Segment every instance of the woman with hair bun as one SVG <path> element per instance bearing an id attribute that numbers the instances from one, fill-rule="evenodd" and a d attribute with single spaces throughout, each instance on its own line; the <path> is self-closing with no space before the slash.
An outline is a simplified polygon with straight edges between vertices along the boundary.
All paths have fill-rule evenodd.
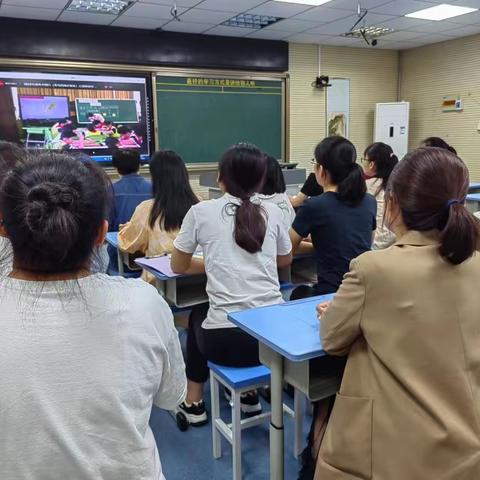
<path id="1" fill-rule="evenodd" d="M 0 398 L 0 453 L 2 478 L 48 480 L 54 478 L 96 480 L 141 479 L 163 479 L 157 447 L 148 422 L 153 404 L 171 410 L 185 397 L 186 384 L 182 354 L 170 310 L 153 287 L 142 281 L 90 273 L 93 250 L 104 242 L 109 204 L 104 175 L 99 167 L 90 162 L 82 162 L 64 154 L 46 153 L 17 164 L 4 180 L 0 192 L 0 234 L 10 240 L 13 251 L 13 270 L 0 283 L 0 321 L 2 328 L 0 351 L 0 376 L 2 383 Z"/>
<path id="2" fill-rule="evenodd" d="M 353 261 L 333 302 L 317 306 L 322 344 L 329 355 L 348 356 L 342 383 L 317 457 L 315 480 L 370 479 L 374 480 L 439 479 L 445 480 L 478 479 L 480 472 L 480 368 L 479 355 L 480 333 L 479 323 L 480 297 L 474 293 L 480 282 L 479 223 L 464 205 L 470 182 L 467 167 L 456 155 L 443 148 L 420 148 L 408 155 L 394 168 L 386 193 L 386 225 L 395 233 L 398 240 L 392 248 L 365 253 Z"/>
<path id="3" fill-rule="evenodd" d="M 363 160 L 363 168 L 365 173 L 368 178 L 366 181 L 367 191 L 376 198 L 377 204 L 377 214 L 376 219 L 377 227 L 372 247 L 374 249 L 380 249 L 389 247 L 395 242 L 395 235 L 387 229 L 384 224 L 384 196 L 388 183 L 389 178 L 391 173 L 398 162 L 398 158 L 394 153 L 392 148 L 387 144 L 380 142 L 376 142 L 365 149 Z"/>

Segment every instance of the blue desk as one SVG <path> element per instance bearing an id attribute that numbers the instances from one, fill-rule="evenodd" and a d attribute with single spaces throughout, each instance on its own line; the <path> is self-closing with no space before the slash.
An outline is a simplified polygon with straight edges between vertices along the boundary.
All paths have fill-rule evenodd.
<path id="1" fill-rule="evenodd" d="M 168 303 L 178 308 L 182 309 L 208 302 L 208 296 L 206 292 L 206 275 L 181 275 L 169 276 L 155 269 L 143 264 L 139 264 L 137 260 L 142 260 L 137 258 L 136 262 L 141 268 L 150 273 L 155 279 L 156 287 L 160 294 L 166 299 Z M 294 287 L 289 281 L 280 280 L 280 290 L 283 291 Z"/>
<path id="2" fill-rule="evenodd" d="M 480 193 L 471 193 L 473 194 L 468 194 L 466 198 L 467 206 L 471 212 L 479 211 L 480 209 Z"/>
<path id="3" fill-rule="evenodd" d="M 480 182 L 471 182 L 469 186 L 469 193 L 476 193 L 480 192 Z"/>
<path id="4" fill-rule="evenodd" d="M 118 249 L 118 232 L 108 232 L 106 236 L 106 242 L 113 247 Z"/>
<path id="5" fill-rule="evenodd" d="M 118 232 L 108 232 L 105 241 L 111 246 L 116 249 L 117 253 L 117 269 L 120 276 L 125 276 L 124 267 L 124 263 L 122 253 L 119 248 L 118 245 Z"/>
<path id="6" fill-rule="evenodd" d="M 334 295 L 325 295 L 267 307 L 258 308 L 230 314 L 230 321 L 247 332 L 259 341 L 260 361 L 271 368 L 271 408 L 272 412 L 270 430 L 270 480 L 284 480 L 284 452 L 282 386 L 284 379 L 304 393 L 312 400 L 318 400 L 335 394 L 338 390 L 340 380 L 337 373 L 317 376 L 315 369 L 310 368 L 311 362 L 327 357 L 320 342 L 319 325 L 315 308 L 319 303 L 331 300 Z"/>
<path id="7" fill-rule="evenodd" d="M 158 291 L 171 306 L 181 309 L 189 308 L 200 304 L 208 302 L 208 296 L 206 292 L 206 275 L 177 275 L 173 277 L 167 275 L 155 269 L 144 265 L 140 265 L 143 269 L 151 274 L 155 279 L 155 285 Z"/>

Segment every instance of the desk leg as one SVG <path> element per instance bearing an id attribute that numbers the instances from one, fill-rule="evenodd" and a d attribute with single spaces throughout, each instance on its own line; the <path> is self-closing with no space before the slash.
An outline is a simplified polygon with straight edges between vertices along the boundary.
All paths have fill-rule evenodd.
<path id="1" fill-rule="evenodd" d="M 283 401 L 282 396 L 283 388 L 283 357 L 277 353 L 272 351 L 272 361 L 270 366 L 271 370 L 271 413 L 270 436 L 270 480 L 284 480 L 284 435 L 283 412 Z"/>

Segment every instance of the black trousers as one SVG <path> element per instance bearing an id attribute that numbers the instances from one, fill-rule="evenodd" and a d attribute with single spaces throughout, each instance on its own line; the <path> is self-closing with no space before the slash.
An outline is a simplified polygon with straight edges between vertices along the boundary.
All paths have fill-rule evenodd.
<path id="1" fill-rule="evenodd" d="M 188 379 L 198 383 L 205 383 L 209 377 L 208 360 L 225 366 L 238 367 L 247 367 L 259 365 L 258 341 L 247 333 L 238 328 L 204 329 L 202 324 L 206 317 L 209 305 L 203 304 L 193 308 L 190 315 L 187 342 L 186 374 Z"/>
<path id="2" fill-rule="evenodd" d="M 316 296 L 329 294 L 332 293 L 336 293 L 330 289 L 326 290 L 327 289 L 322 289 L 316 286 L 300 285 L 293 290 L 289 300 L 297 300 Z"/>

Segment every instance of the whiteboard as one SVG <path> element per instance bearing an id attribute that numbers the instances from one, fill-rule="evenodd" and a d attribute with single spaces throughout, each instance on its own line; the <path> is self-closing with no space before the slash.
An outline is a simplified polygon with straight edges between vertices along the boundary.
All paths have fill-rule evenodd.
<path id="1" fill-rule="evenodd" d="M 349 137 L 350 91 L 350 79 L 340 78 L 330 78 L 331 87 L 327 87 L 326 114 L 326 132 L 327 136 L 334 135 L 339 135 L 347 138 Z"/>

